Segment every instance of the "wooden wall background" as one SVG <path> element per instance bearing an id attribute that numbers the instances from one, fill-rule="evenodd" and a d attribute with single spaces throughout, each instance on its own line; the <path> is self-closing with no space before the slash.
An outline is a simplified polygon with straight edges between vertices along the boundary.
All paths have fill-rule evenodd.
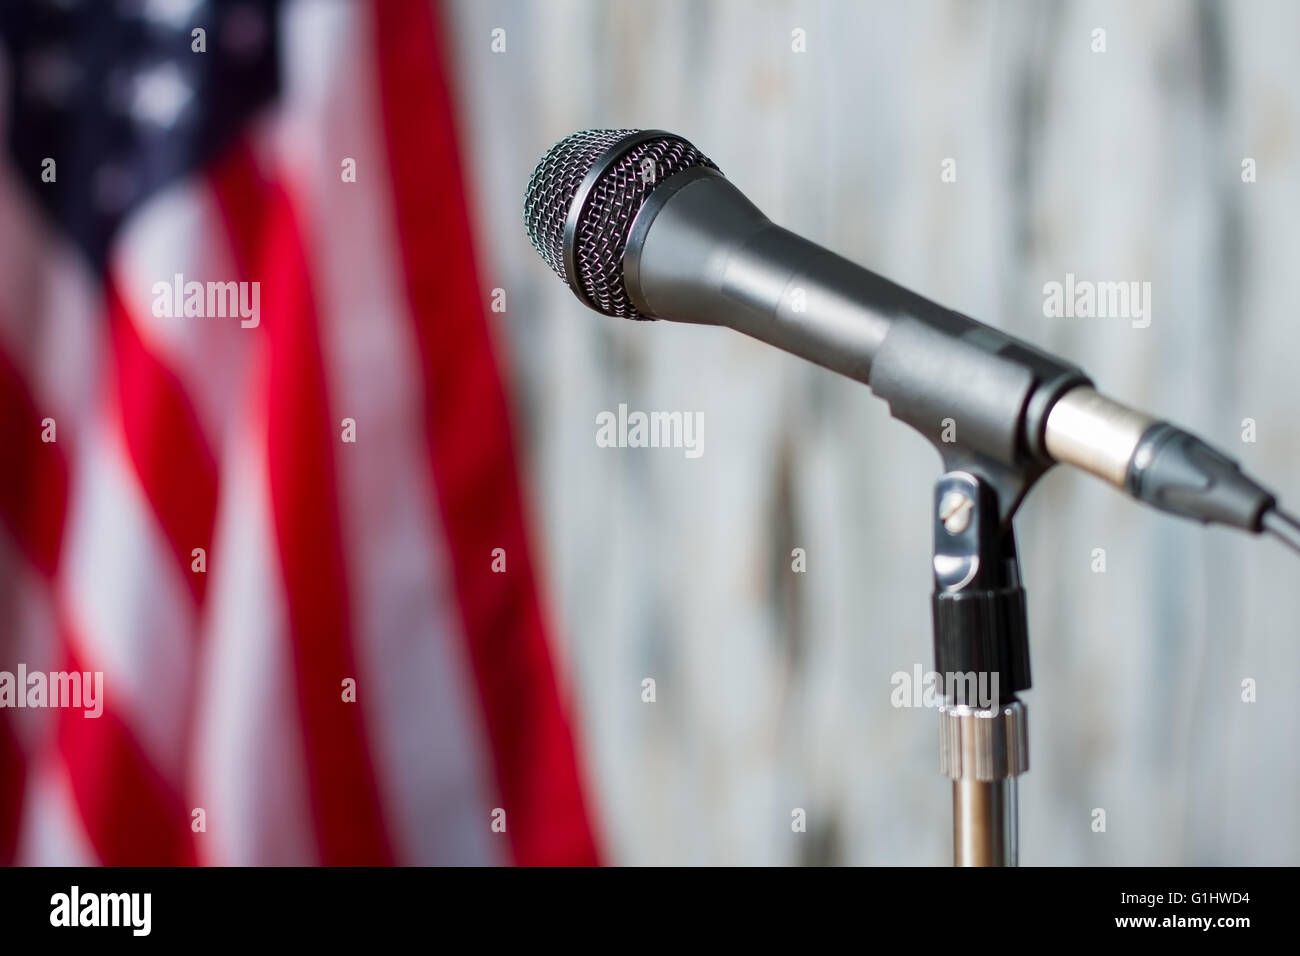
<path id="1" fill-rule="evenodd" d="M 938 457 L 863 388 L 725 330 L 614 321 L 584 310 L 532 252 L 521 227 L 521 194 L 535 162 L 556 139 L 581 127 L 662 127 L 690 137 L 774 219 L 933 298 L 1079 361 L 1110 394 L 1177 420 L 1224 446 L 1300 505 L 1300 267 L 1300 5 L 1286 2 L 740 2 L 736 0 L 458 0 L 448 10 L 488 288 L 508 291 L 499 334 L 511 371 L 538 535 L 568 680 L 577 705 L 600 823 L 615 861 L 634 863 L 947 863 L 949 788 L 938 772 L 935 714 L 890 707 L 890 674 L 930 665 L 928 505 Z M 1300 757 L 1295 700 L 1300 676 L 1300 560 L 1276 545 L 1150 513 L 1090 478 L 1056 470 L 1035 490 L 1017 519 L 1032 616 L 1031 771 L 1021 782 L 1024 864 L 1300 863 Z M 595 415 L 624 401 L 633 409 L 704 412 L 704 454 L 595 447 Z M 1152 282 L 1152 323 L 1042 317 L 1042 285 L 1065 277 Z M 790 572 L 791 548 L 806 548 L 808 573 Z M 808 833 L 790 832 L 794 807 L 808 811 Z M 957 160 L 957 183 L 940 182 L 943 158 Z M 1256 159 L 1258 182 L 1241 182 L 1242 158 Z M 643 678 L 657 680 L 657 703 L 641 702 Z M 1257 703 L 1241 702 L 1242 679 L 1257 681 Z M 792 29 L 806 30 L 807 53 L 791 52 Z M 1257 421 L 1257 443 L 1240 440 L 1245 417 Z M 506 53 L 489 49 L 495 27 L 506 29 Z M 1093 548 L 1105 548 L 1107 572 L 1091 571 Z M 1090 830 L 1096 807 L 1107 810 L 1106 833 Z M 1106 53 L 1090 50 L 1096 27 L 1106 29 Z"/>

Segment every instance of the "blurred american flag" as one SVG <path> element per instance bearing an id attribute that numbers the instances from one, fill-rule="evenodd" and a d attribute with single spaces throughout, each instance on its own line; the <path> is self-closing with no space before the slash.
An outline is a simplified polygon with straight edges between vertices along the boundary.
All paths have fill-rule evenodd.
<path id="1" fill-rule="evenodd" d="M 436 8 L 421 0 L 268 2 L 7 0 L 0 9 L 0 125 L 7 131 L 0 196 L 0 669 L 103 671 L 105 714 L 96 720 L 75 709 L 0 709 L 0 862 L 137 864 L 588 863 L 597 859 L 566 708 L 556 682 L 512 447 L 507 401 L 476 274 Z M 154 286 L 184 281 L 260 283 L 260 323 L 245 329 L 237 318 L 158 316 Z M 342 441 L 344 419 L 355 420 L 356 443 Z M 492 571 L 495 549 L 504 549 L 506 572 Z M 504 810 L 505 832 L 492 830 L 494 809 Z"/>

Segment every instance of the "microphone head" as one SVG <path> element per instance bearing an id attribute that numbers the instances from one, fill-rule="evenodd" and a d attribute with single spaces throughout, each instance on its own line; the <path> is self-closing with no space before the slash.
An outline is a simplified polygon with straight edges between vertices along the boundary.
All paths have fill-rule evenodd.
<path id="1" fill-rule="evenodd" d="M 644 319 L 630 301 L 624 282 L 622 260 L 636 214 L 653 191 L 676 172 L 696 166 L 718 168 L 685 139 L 663 131 L 617 130 L 582 130 L 559 141 L 541 158 L 530 179 L 524 201 L 524 220 L 528 235 L 536 251 L 588 306 L 610 316 Z"/>

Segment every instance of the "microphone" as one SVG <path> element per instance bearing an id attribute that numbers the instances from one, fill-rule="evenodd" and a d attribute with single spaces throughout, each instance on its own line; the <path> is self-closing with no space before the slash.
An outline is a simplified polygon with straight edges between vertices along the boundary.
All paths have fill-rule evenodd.
<path id="1" fill-rule="evenodd" d="M 533 247 L 587 306 L 606 315 L 637 320 L 658 319 L 729 327 L 865 384 L 889 404 L 891 414 L 932 440 L 949 470 L 973 469 L 997 488 L 1000 517 L 1008 520 L 1032 482 L 1054 463 L 1072 464 L 1158 509 L 1205 523 L 1222 523 L 1255 533 L 1268 532 L 1300 553 L 1300 521 L 1278 509 L 1275 496 L 1243 473 L 1236 462 L 1186 431 L 1103 396 L 1080 369 L 986 324 L 947 309 L 772 223 L 691 142 L 661 130 L 584 130 L 559 141 L 542 158 L 529 181 L 524 204 L 524 222 Z"/>

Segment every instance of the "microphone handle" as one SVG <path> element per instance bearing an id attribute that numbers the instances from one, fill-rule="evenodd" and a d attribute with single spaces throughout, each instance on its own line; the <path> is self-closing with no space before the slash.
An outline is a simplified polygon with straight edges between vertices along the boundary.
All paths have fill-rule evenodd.
<path id="1" fill-rule="evenodd" d="M 727 326 L 863 383 L 889 404 L 892 414 L 929 437 L 948 461 L 969 453 L 1006 470 L 1043 469 L 1052 462 L 1042 438 L 1047 416 L 1056 399 L 1074 386 L 1091 384 L 1082 371 L 1006 334 L 935 303 L 772 223 L 729 181 L 711 169 L 698 167 L 676 173 L 651 193 L 633 223 L 623 261 L 628 296 L 642 314 L 673 320 Z"/>

